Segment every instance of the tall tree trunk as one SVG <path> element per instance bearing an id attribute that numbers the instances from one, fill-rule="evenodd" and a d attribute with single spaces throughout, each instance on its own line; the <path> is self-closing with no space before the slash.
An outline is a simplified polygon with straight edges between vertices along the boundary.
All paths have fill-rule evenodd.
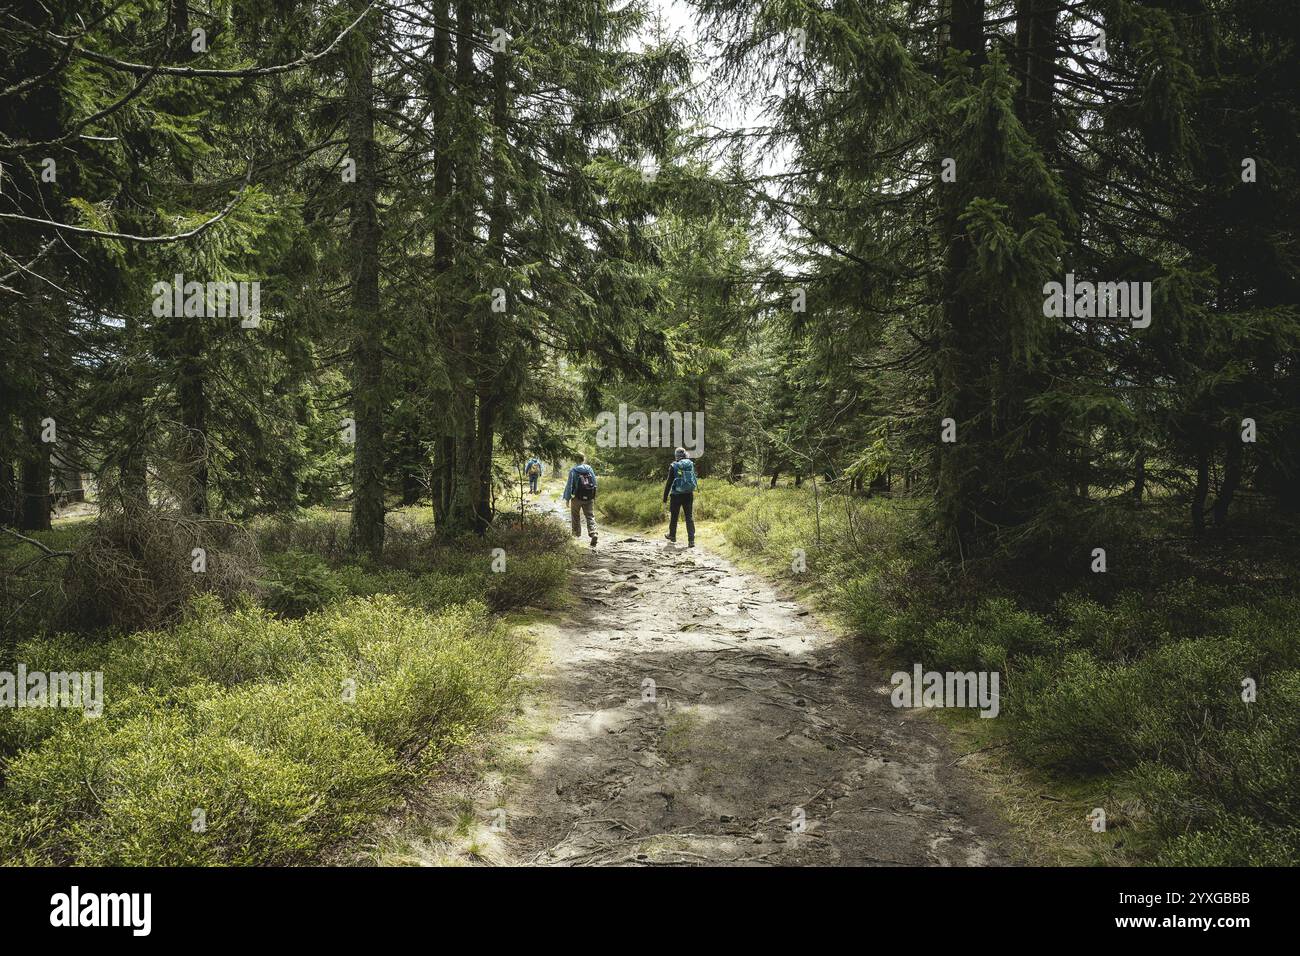
<path id="1" fill-rule="evenodd" d="M 1241 483 L 1244 446 L 1236 429 L 1229 429 L 1226 439 L 1224 477 L 1213 507 L 1213 519 L 1215 527 L 1222 527 L 1227 524 L 1230 505 Z"/>
<path id="2" fill-rule="evenodd" d="M 1061 0 L 1016 0 L 1016 22 L 1014 70 L 1020 82 L 1015 99 L 1015 111 L 1021 123 L 1037 145 L 1049 166 L 1054 165 L 1058 147 L 1054 123 L 1054 102 L 1059 42 L 1058 31 Z M 1015 421 L 1028 420 L 1027 438 L 1023 446 L 1027 466 L 1017 471 L 1030 477 L 1018 489 L 1016 496 L 1030 506 L 1052 492 L 1046 475 L 1059 475 L 1068 463 L 1059 453 L 1064 424 L 1058 412 L 1041 410 L 1032 414 L 1028 409 L 1031 398 L 1049 392 L 1054 386 L 1054 370 L 1045 365 L 1015 369 L 1015 395 L 1007 410 L 1008 418 Z M 1086 499 L 1088 493 L 1085 486 L 1080 496 Z"/>
<path id="3" fill-rule="evenodd" d="M 1050 145 L 1049 134 L 1056 69 L 1057 23 L 1061 0 L 1016 0 L 1016 71 L 1022 82 L 1016 96 L 1016 112 L 1022 123 L 1041 146 L 1046 148 Z"/>
<path id="4" fill-rule="evenodd" d="M 700 418 L 696 421 L 700 424 L 694 437 L 696 444 L 703 448 L 704 430 L 707 426 L 707 397 L 703 376 L 697 381 L 697 396 Z M 701 478 L 707 477 L 710 472 L 708 462 L 704 460 L 696 461 L 697 476 Z M 689 410 L 683 413 L 689 415 Z"/>
<path id="5" fill-rule="evenodd" d="M 494 513 L 492 460 L 496 410 L 500 400 L 491 392 L 492 378 L 486 374 L 481 381 L 478 396 L 478 414 L 475 441 L 475 477 L 474 529 L 476 533 L 484 534 L 492 522 Z"/>
<path id="6" fill-rule="evenodd" d="M 209 447 L 207 439 L 207 420 L 208 402 L 205 361 L 206 341 L 204 324 L 178 316 L 176 336 L 180 344 L 178 395 L 181 422 L 186 431 L 184 445 L 191 469 L 186 476 L 187 486 L 181 490 L 183 508 L 190 514 L 204 516 L 208 515 L 209 469 Z M 171 3 L 174 38 L 173 62 L 184 63 L 195 58 L 190 32 L 188 3 L 184 0 L 175 0 Z M 192 182 L 192 171 L 187 171 L 184 178 Z"/>
<path id="7" fill-rule="evenodd" d="M 352 278 L 352 383 L 355 436 L 350 546 L 356 551 L 379 556 L 384 543 L 384 432 L 383 365 L 384 326 L 380 300 L 380 226 L 378 218 L 377 148 L 374 131 L 374 17 L 372 13 L 357 29 L 349 58 L 346 95 L 349 148 L 356 165 L 356 180 L 351 185 L 351 249 L 356 261 Z M 367 6 L 360 0 L 353 0 L 358 13 Z"/>
<path id="8" fill-rule="evenodd" d="M 9 454 L 9 449 L 6 445 L 0 453 L 0 525 L 9 526 L 16 526 L 18 522 L 18 503 L 20 499 L 19 494 L 18 477 Z"/>
<path id="9" fill-rule="evenodd" d="M 175 60 L 183 62 L 192 59 L 193 53 L 188 0 L 172 0 L 172 17 L 173 41 L 176 45 L 176 53 Z"/>
<path id="10" fill-rule="evenodd" d="M 115 466 L 117 470 L 117 486 L 114 491 L 123 503 L 129 502 L 147 507 L 147 452 L 150 424 L 145 402 L 145 385 L 130 371 L 147 358 L 142 353 L 141 333 L 142 323 L 138 316 L 128 312 L 124 320 L 123 354 L 120 393 L 122 428 L 121 434 L 105 463 L 109 470 Z M 100 492 L 101 496 L 107 492 L 101 483 Z"/>
<path id="11" fill-rule="evenodd" d="M 1209 453 L 1207 445 L 1202 445 L 1197 452 L 1196 469 L 1197 467 L 1196 481 L 1191 504 L 1191 518 L 1193 537 L 1202 537 L 1204 530 L 1205 508 L 1209 485 Z"/>
<path id="12" fill-rule="evenodd" d="M 503 324 L 509 321 L 507 315 L 487 310 L 480 321 L 477 353 L 476 386 L 478 409 L 476 444 L 477 491 L 474 512 L 476 533 L 484 533 L 492 522 L 494 509 L 492 461 L 496 419 L 503 392 L 503 358 L 500 353 Z M 503 50 L 494 53 L 492 118 L 493 136 L 492 192 L 489 209 L 487 256 L 501 267 L 501 274 L 505 276 L 507 268 L 505 241 L 509 212 L 506 132 L 509 118 L 508 54 Z M 505 0 L 497 0 L 496 20 L 497 24 L 505 24 L 508 14 Z"/>
<path id="13" fill-rule="evenodd" d="M 1084 501 L 1089 500 L 1090 488 L 1090 479 L 1091 447 L 1086 430 L 1077 453 L 1077 486 L 1079 498 Z"/>
<path id="14" fill-rule="evenodd" d="M 452 188 L 453 159 L 450 153 L 453 117 L 448 77 L 451 61 L 451 34 L 448 4 L 444 1 L 436 4 L 430 94 L 434 126 L 434 171 L 433 194 L 436 210 L 433 240 L 433 269 L 435 280 L 442 279 L 450 270 L 452 258 L 451 246 L 452 240 L 448 226 Z M 436 438 L 433 447 L 433 481 L 432 494 L 436 529 L 440 535 L 448 526 L 455 476 L 455 444 L 451 426 L 442 416 L 435 430 Z M 434 302 L 437 337 L 445 361 L 452 361 L 454 343 L 447 297 L 440 295 Z"/>
<path id="15" fill-rule="evenodd" d="M 18 523 L 20 530 L 49 530 L 51 526 L 50 465 L 50 444 L 41 441 L 42 417 L 37 413 L 31 413 L 28 418 L 24 432 L 23 454 L 20 463 L 20 503 Z"/>
<path id="16" fill-rule="evenodd" d="M 51 308 L 47 289 L 33 270 L 23 274 L 23 300 L 17 301 L 5 292 L 6 308 L 16 339 L 16 348 L 4 349 L 1 385 L 6 418 L 12 414 L 13 431 L 7 435 L 6 461 L 16 464 L 12 520 L 23 530 L 47 530 L 50 526 L 50 445 L 41 441 L 41 419 L 53 415 L 49 408 L 55 354 L 50 347 L 66 332 L 55 320 L 64 318 L 64 311 Z M 5 114 L 22 123 L 13 127 L 6 118 L 6 141 L 25 139 L 34 143 L 60 138 L 67 112 L 63 83 L 41 83 L 21 96 L 21 106 L 10 98 Z M 5 154 L 0 172 L 0 186 L 6 211 L 43 219 L 66 202 L 33 169 L 37 157 L 30 156 L 31 164 Z M 56 49 L 49 44 L 29 44 L 13 63 L 6 62 L 0 69 L 1 83 L 44 75 L 56 65 Z M 15 223 L 6 223 L 0 241 L 13 263 L 29 262 L 48 236 Z M 38 27 L 62 20 L 41 3 L 18 5 L 16 17 Z M 4 284 L 13 288 L 12 278 Z"/>
<path id="17" fill-rule="evenodd" d="M 394 458 L 390 465 L 390 472 L 395 471 L 400 491 L 400 501 L 403 506 L 416 505 L 424 495 L 426 463 L 423 459 L 423 449 L 419 435 L 416 430 L 423 423 L 415 422 L 407 422 L 397 431 L 396 438 L 389 441 L 395 450 Z"/>
<path id="18" fill-rule="evenodd" d="M 185 339 L 186 353 L 182 356 L 178 390 L 181 422 L 186 431 L 184 444 L 191 468 L 187 476 L 188 485 L 183 490 L 185 510 L 193 515 L 206 516 L 208 512 L 209 477 L 207 431 L 207 403 L 205 373 L 202 358 L 201 325 L 190 330 Z"/>
<path id="19" fill-rule="evenodd" d="M 449 307 L 450 336 L 446 360 L 452 389 L 450 402 L 453 445 L 451 480 L 443 533 L 452 536 L 474 529 L 477 523 L 475 508 L 480 489 L 476 398 L 474 321 L 463 301 L 483 291 L 474 287 L 479 280 L 471 265 L 476 254 L 475 214 L 478 183 L 477 144 L 463 138 L 452 148 L 455 180 L 450 213 L 456 232 L 466 288 L 460 301 Z M 467 95 L 475 82 L 473 5 L 465 0 L 458 0 L 456 7 L 456 31 L 455 81 L 461 108 L 466 111 L 473 110 L 473 98 Z"/>
<path id="20" fill-rule="evenodd" d="M 971 250 L 959 217 L 966 204 L 968 189 L 959 167 L 956 182 L 943 184 L 942 220 L 946 250 L 942 281 L 943 309 L 935 384 L 943 417 L 951 417 L 957 424 L 957 440 L 953 443 L 939 443 L 939 422 L 935 423 L 937 495 L 937 513 L 958 558 L 975 552 L 990 453 L 987 408 L 983 415 L 975 383 L 979 376 L 987 375 L 987 368 L 980 368 L 979 357 L 986 352 L 986 338 L 978 322 L 978 312 L 962 288 L 962 278 L 969 267 Z M 977 67 L 983 63 L 984 0 L 949 0 L 949 47 L 971 53 L 968 63 Z M 940 144 L 940 155 L 951 155 L 951 145 Z"/>
<path id="21" fill-rule="evenodd" d="M 455 463 L 455 442 L 453 436 L 443 436 L 436 441 L 433 457 L 433 466 L 434 484 L 432 492 L 436 530 L 441 534 L 448 524 L 452 502 L 451 498 L 454 485 Z"/>

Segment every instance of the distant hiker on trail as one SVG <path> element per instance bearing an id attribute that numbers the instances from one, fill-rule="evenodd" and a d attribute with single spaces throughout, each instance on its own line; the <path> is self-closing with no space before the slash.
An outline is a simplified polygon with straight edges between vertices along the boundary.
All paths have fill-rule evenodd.
<path id="1" fill-rule="evenodd" d="M 567 482 L 563 493 L 563 500 L 570 505 L 572 535 L 577 538 L 581 532 L 581 516 L 585 515 L 587 529 L 592 547 L 597 546 L 597 536 L 594 523 L 594 499 L 596 492 L 596 476 L 591 466 L 585 463 L 585 456 L 579 454 L 575 465 L 570 469 Z"/>
<path id="2" fill-rule="evenodd" d="M 529 459 L 525 466 L 525 472 L 529 479 L 530 485 L 530 490 L 532 494 L 538 494 L 538 482 L 543 472 L 542 462 L 535 456 Z"/>
<path id="3" fill-rule="evenodd" d="M 675 459 L 669 466 L 663 497 L 665 503 L 669 502 L 671 496 L 669 529 L 665 536 L 668 541 L 675 543 L 679 510 L 684 512 L 685 522 L 688 538 L 688 547 L 694 547 L 695 527 L 693 521 L 693 495 L 698 485 L 694 463 L 688 458 L 684 449 L 678 446 L 675 450 Z"/>

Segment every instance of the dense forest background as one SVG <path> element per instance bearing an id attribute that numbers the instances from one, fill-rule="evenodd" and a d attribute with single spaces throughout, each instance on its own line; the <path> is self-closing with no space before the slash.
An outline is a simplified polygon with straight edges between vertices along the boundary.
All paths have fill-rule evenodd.
<path id="1" fill-rule="evenodd" d="M 1300 507 L 1299 12 L 1291 0 L 694 0 L 689 38 L 642 0 L 47 3 L 7 2 L 0 11 L 0 517 L 5 546 L 3 642 L 70 640 L 60 653 L 93 655 L 108 635 L 176 627 L 196 593 L 210 627 L 274 629 L 279 618 L 222 618 L 247 593 L 290 621 L 346 595 L 385 593 L 456 565 L 459 587 L 497 611 L 559 589 L 568 557 L 521 571 L 541 582 L 517 591 L 465 574 L 482 541 L 535 533 L 521 512 L 521 462 L 535 453 L 556 469 L 582 451 L 609 477 L 605 519 L 652 521 L 665 450 L 598 447 L 593 416 L 619 407 L 704 413 L 701 505 L 723 483 L 738 490 L 725 509 L 731 544 L 784 569 L 794 548 L 810 552 L 816 584 L 856 630 L 909 659 L 1010 668 L 1021 760 L 1048 773 L 1118 775 L 1150 814 L 1151 852 L 1171 862 L 1296 861 L 1300 642 L 1294 632 L 1297 511 Z M 1149 323 L 1106 313 L 1098 296 L 1049 315 L 1046 286 L 1075 281 L 1149 284 Z M 11 794 L 55 765 L 53 730 L 0 733 Z M 75 859 L 58 812 L 38 823 L 8 820 L 12 853 Z M 257 315 L 217 314 L 206 283 L 258 284 Z M 193 308 L 160 315 L 158 283 L 204 283 Z M 1246 678 L 1270 689 L 1253 708 L 1233 709 Z M 445 609 L 457 588 L 449 587 L 422 605 Z M 190 573 L 200 546 L 210 569 Z"/>
<path id="2" fill-rule="evenodd" d="M 689 49 L 637 6 L 363 4 L 11 6 L 5 23 L 3 520 L 23 530 L 48 528 L 50 469 L 84 472 L 125 497 L 168 494 L 194 512 L 243 516 L 350 497 L 356 547 L 381 548 L 385 494 L 430 498 L 448 535 L 492 519 L 495 451 L 558 457 L 579 445 L 590 414 L 621 401 L 708 414 L 706 472 L 900 483 L 932 500 L 937 533 L 963 558 L 1039 547 L 1106 506 L 1174 495 L 1194 533 L 1229 525 L 1235 504 L 1293 512 L 1297 504 L 1293 150 L 1296 117 L 1293 20 L 1285 3 L 1062 4 L 701 4 L 717 57 L 693 83 Z M 258 281 L 262 321 L 254 328 L 197 316 L 154 317 L 152 286 L 177 274 L 198 282 Z M 1064 278 L 1152 283 L 1150 327 L 1104 317 L 1044 318 L 1042 287 Z M 718 85 L 765 107 L 761 126 L 718 128 L 704 107 Z M 355 445 L 341 441 L 343 418 L 355 423 Z M 44 420 L 54 420 L 58 442 L 41 441 Z M 960 437 L 944 448 L 942 420 Z"/>

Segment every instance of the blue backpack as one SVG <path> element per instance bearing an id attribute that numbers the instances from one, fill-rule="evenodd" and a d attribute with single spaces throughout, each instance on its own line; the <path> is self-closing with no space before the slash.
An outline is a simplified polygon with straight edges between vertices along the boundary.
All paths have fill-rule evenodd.
<path id="1" fill-rule="evenodd" d="M 681 459 L 672 464 L 674 479 L 672 485 L 672 493 L 677 494 L 693 493 L 697 486 L 697 479 L 694 464 L 690 459 Z"/>

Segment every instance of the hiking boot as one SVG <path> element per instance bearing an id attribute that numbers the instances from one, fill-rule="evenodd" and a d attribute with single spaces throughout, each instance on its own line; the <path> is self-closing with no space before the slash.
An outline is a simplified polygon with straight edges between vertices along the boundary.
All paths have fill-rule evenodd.
<path id="1" fill-rule="evenodd" d="M 687 545 L 688 548 L 694 548 L 695 544 L 694 541 L 689 541 Z"/>
<path id="2" fill-rule="evenodd" d="M 664 538 L 671 543 L 676 543 L 676 538 L 665 533 Z"/>
<path id="3" fill-rule="evenodd" d="M 590 535 L 590 546 L 594 548 L 597 546 L 598 539 L 596 534 L 594 533 Z"/>

